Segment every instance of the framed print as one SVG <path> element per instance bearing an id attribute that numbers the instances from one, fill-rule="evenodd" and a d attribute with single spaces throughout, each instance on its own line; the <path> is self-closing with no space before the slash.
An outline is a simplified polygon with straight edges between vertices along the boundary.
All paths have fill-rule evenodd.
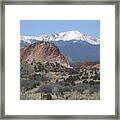
<path id="1" fill-rule="evenodd" d="M 1 15 L 1 54 L 1 118 L 6 119 L 99 119 L 119 119 L 119 73 L 118 69 L 119 45 L 119 1 L 80 1 L 82 0 L 74 1 L 67 1 L 5 1 L 1 3 L 2 10 Z"/>

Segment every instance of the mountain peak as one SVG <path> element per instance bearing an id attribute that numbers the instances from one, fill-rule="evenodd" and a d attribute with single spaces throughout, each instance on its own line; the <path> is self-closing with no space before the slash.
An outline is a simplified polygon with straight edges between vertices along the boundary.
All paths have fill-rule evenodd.
<path id="1" fill-rule="evenodd" d="M 32 40 L 33 43 L 33 40 L 42 41 L 50 41 L 48 42 L 53 41 L 53 42 L 56 41 L 63 40 L 64 41 L 68 41 L 72 40 L 76 41 L 74 40 L 80 41 L 84 41 L 89 43 L 90 44 L 95 45 L 99 45 L 100 44 L 100 40 L 94 37 L 86 35 L 87 34 L 84 34 L 77 30 L 73 30 L 71 31 L 61 32 L 53 34 L 50 34 L 38 36 L 23 36 L 22 34 L 21 39 L 21 40 L 26 42 L 30 44 Z"/>

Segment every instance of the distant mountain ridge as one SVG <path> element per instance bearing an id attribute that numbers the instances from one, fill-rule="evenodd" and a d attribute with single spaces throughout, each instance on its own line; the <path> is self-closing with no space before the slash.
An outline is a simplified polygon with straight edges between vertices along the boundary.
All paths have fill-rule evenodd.
<path id="1" fill-rule="evenodd" d="M 30 45 L 41 41 L 41 42 L 45 43 L 44 42 L 54 43 L 59 49 L 62 54 L 72 63 L 88 61 L 92 62 L 99 61 L 100 61 L 100 39 L 94 38 L 96 37 L 89 36 L 78 31 L 69 31 L 65 32 L 62 32 L 54 34 L 43 35 L 39 36 L 27 36 L 21 35 L 20 42 L 20 44 L 21 48 L 26 47 L 28 47 Z"/>
<path id="2" fill-rule="evenodd" d="M 65 56 L 67 56 L 70 62 L 70 63 L 83 62 L 88 61 L 93 62 L 100 61 L 100 45 L 93 45 L 83 41 L 78 41 L 80 42 L 71 43 L 73 42 L 64 42 L 60 43 L 60 42 L 55 43 L 59 48 L 62 53 L 64 53 Z"/>
<path id="3" fill-rule="evenodd" d="M 73 40 L 74 43 L 78 41 L 84 41 L 89 43 L 90 44 L 95 45 L 99 45 L 100 43 L 100 39 L 94 38 L 96 37 L 89 36 L 78 31 L 69 31 L 65 32 L 62 32 L 54 34 L 43 35 L 39 36 L 27 36 L 21 35 L 21 39 L 20 37 L 22 44 L 23 42 L 27 44 L 27 43 L 30 44 L 34 42 L 32 41 L 36 42 L 34 41 L 50 41 L 48 42 L 52 41 L 53 41 L 53 42 L 62 40 L 63 41 L 68 41 Z"/>

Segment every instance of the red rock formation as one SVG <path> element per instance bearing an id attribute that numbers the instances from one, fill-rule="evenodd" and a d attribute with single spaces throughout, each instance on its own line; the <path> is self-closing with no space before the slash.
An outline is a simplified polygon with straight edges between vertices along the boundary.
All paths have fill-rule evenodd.
<path id="1" fill-rule="evenodd" d="M 55 44 L 47 42 L 40 42 L 32 44 L 30 46 L 23 48 L 20 49 L 20 56 L 23 61 L 27 61 L 31 63 L 31 62 L 35 61 L 36 62 L 46 63 L 47 62 L 54 62 L 52 63 L 56 62 L 59 63 L 64 66 L 68 67 L 69 66 L 69 62 L 67 58 L 61 53 L 60 52 L 59 48 L 56 46 L 55 45 Z"/>

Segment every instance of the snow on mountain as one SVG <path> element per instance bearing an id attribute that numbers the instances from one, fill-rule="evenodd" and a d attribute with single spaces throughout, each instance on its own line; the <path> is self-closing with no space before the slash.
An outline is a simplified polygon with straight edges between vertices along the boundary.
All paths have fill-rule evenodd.
<path id="1" fill-rule="evenodd" d="M 87 42 L 93 45 L 99 45 L 100 43 L 100 39 L 95 38 L 91 36 L 89 36 L 78 31 L 69 31 L 65 32 L 62 32 L 54 34 L 43 35 L 39 36 L 24 36 L 22 35 L 21 37 L 21 41 L 29 44 L 34 43 L 36 41 L 60 41 L 58 40 L 68 41 L 73 40 L 74 43 L 80 40 L 83 41 Z"/>

